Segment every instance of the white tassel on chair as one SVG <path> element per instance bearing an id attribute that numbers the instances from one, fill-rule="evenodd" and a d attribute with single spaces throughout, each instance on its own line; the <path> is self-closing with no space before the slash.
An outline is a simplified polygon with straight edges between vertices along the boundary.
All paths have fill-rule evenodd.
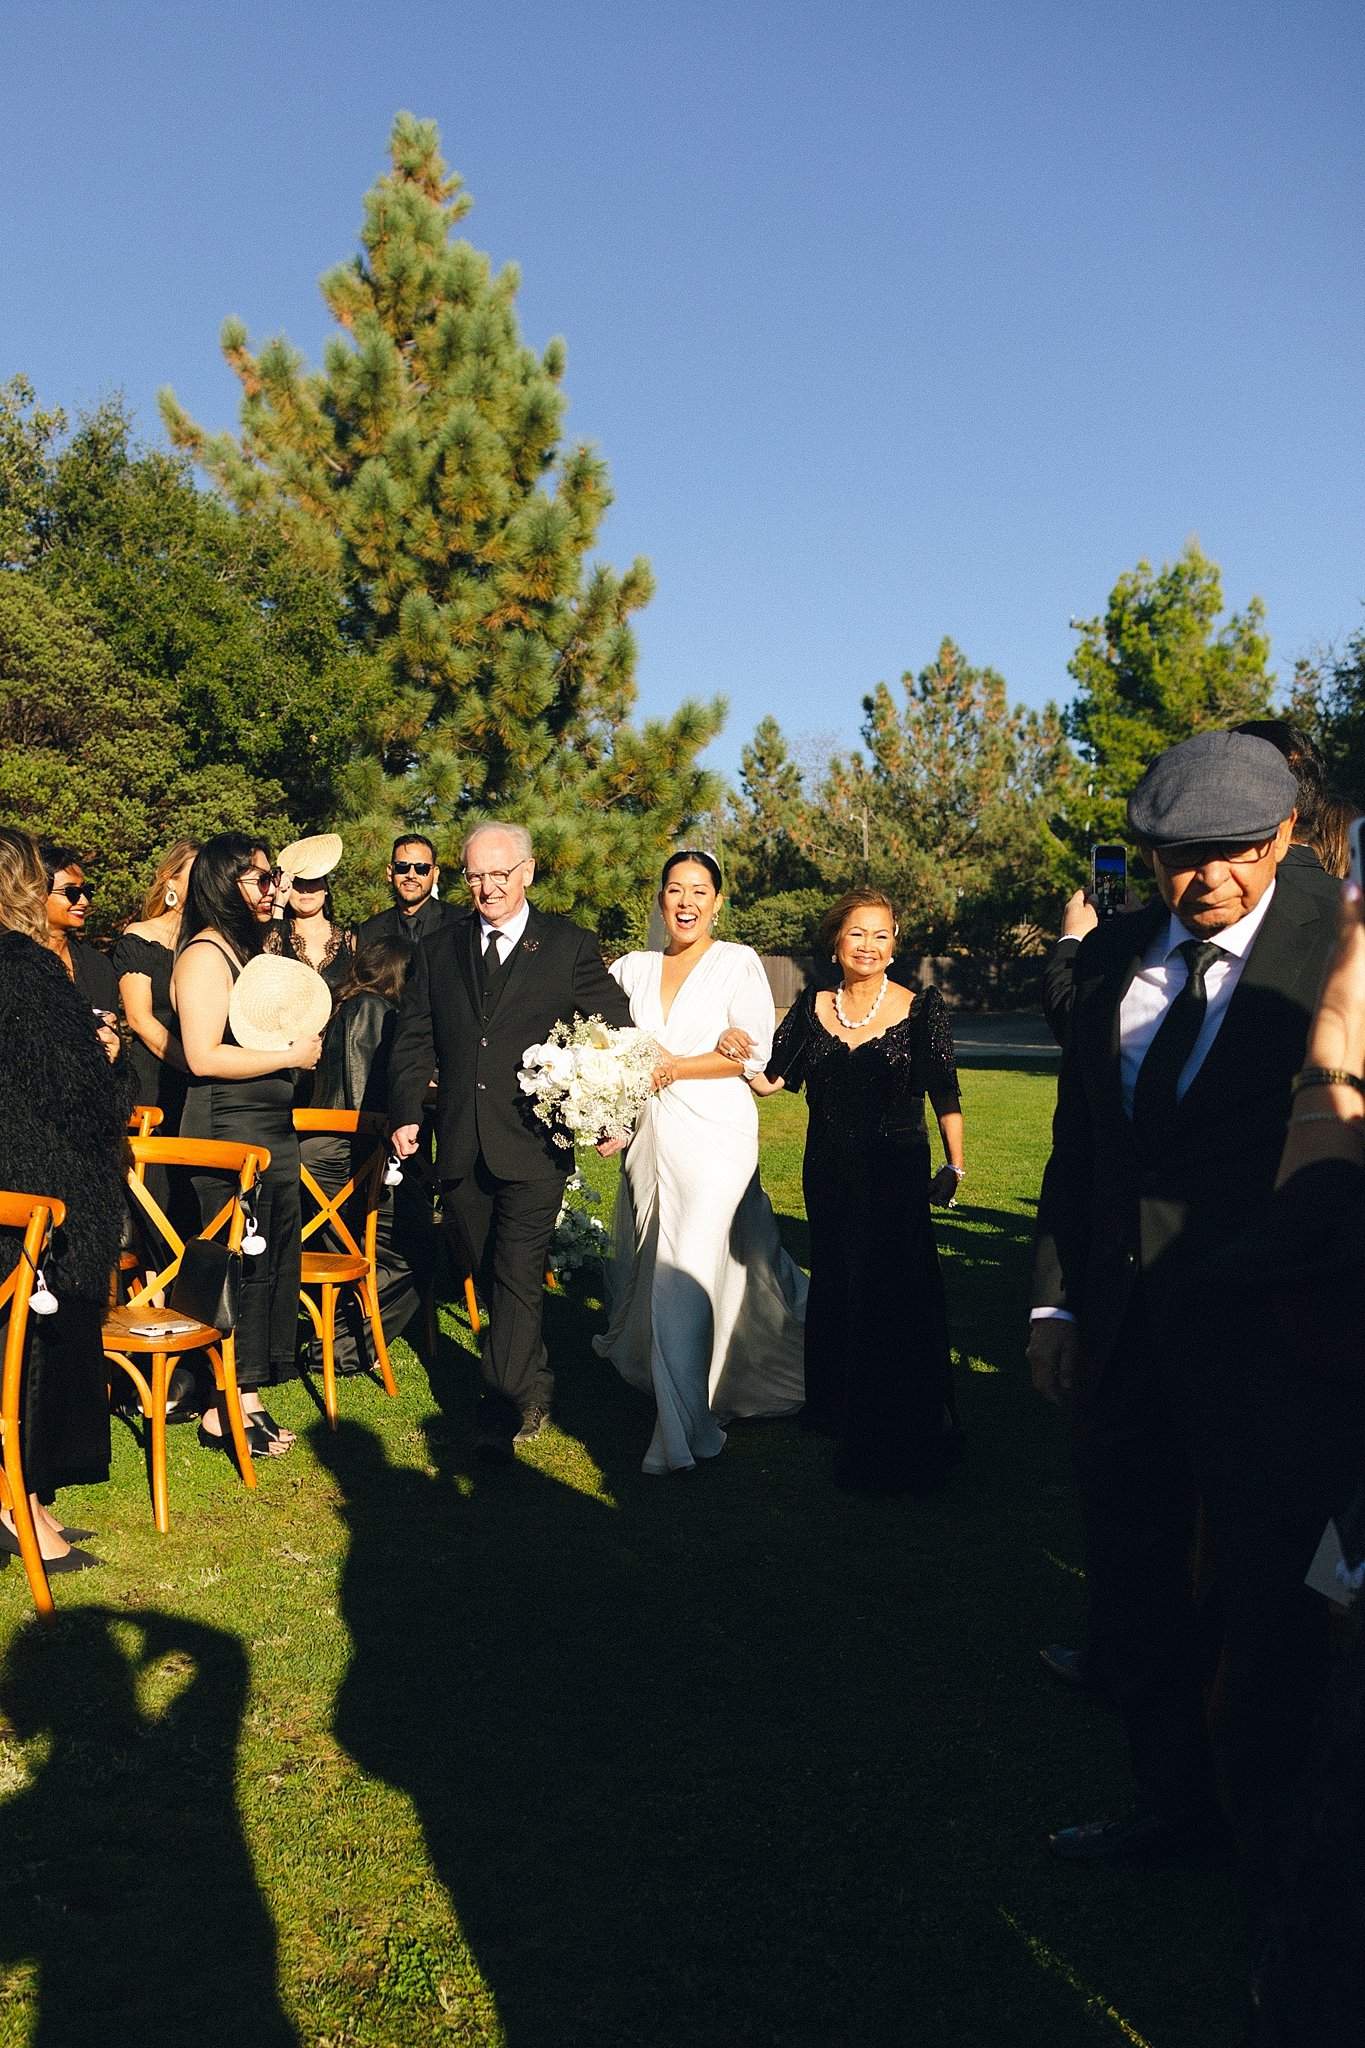
<path id="1" fill-rule="evenodd" d="M 30 1298 L 30 1307 L 33 1313 L 42 1316 L 50 1315 L 56 1312 L 59 1306 L 58 1298 L 48 1288 L 43 1269 L 39 1266 L 35 1273 L 35 1285 Z"/>

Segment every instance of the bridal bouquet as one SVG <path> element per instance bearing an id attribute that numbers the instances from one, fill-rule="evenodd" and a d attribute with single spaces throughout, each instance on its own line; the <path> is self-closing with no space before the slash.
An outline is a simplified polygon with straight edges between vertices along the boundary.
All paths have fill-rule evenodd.
<path id="1" fill-rule="evenodd" d="M 649 1081 L 660 1051 L 650 1034 L 623 1024 L 604 1024 L 601 1018 L 579 1018 L 576 1024 L 557 1024 L 543 1044 L 527 1044 L 518 1076 L 524 1096 L 533 1096 L 537 1117 L 550 1127 L 556 1145 L 602 1145 L 606 1139 L 628 1139 L 649 1099 Z"/>
<path id="2" fill-rule="evenodd" d="M 650 1076 L 660 1054 L 657 1042 L 647 1034 L 631 1027 L 609 1027 L 597 1016 L 567 1024 L 556 1022 L 545 1042 L 526 1048 L 518 1077 L 522 1093 L 534 1099 L 534 1114 L 550 1128 L 554 1140 L 564 1146 L 629 1138 L 650 1092 Z"/>

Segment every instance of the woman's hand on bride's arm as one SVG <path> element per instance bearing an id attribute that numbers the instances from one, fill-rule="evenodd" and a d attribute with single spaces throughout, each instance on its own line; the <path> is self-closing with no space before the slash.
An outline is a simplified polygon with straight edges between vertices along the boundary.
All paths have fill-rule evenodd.
<path id="1" fill-rule="evenodd" d="M 782 1078 L 770 1079 L 762 1072 L 746 1077 L 749 1087 L 756 1096 L 767 1097 L 783 1090 L 786 1084 Z"/>
<path id="2" fill-rule="evenodd" d="M 752 1058 L 756 1049 L 755 1042 L 749 1034 L 739 1027 L 729 1025 L 717 1041 L 716 1051 L 728 1060 L 740 1065 Z"/>

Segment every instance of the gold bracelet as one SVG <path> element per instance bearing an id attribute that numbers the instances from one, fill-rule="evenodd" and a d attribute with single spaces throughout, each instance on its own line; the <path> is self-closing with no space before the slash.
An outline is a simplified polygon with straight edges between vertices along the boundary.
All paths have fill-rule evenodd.
<path id="1" fill-rule="evenodd" d="M 1294 1076 L 1291 1085 L 1291 1095 L 1296 1095 L 1301 1089 L 1318 1086 L 1347 1086 L 1365 1096 L 1365 1079 L 1342 1068 L 1305 1067 Z"/>

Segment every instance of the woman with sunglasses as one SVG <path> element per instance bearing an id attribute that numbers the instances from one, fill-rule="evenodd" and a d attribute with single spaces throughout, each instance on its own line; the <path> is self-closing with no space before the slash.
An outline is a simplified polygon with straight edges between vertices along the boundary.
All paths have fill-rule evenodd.
<path id="1" fill-rule="evenodd" d="M 46 840 L 39 843 L 38 852 L 46 873 L 48 945 L 99 1020 L 100 1039 L 110 1060 L 118 1056 L 116 1027 L 120 1010 L 118 978 L 108 956 L 84 940 L 82 935 L 93 898 L 93 888 L 86 880 L 80 859 L 71 848 Z"/>
<path id="2" fill-rule="evenodd" d="M 293 1435 L 277 1425 L 262 1403 L 260 1388 L 294 1376 L 301 1258 L 298 1142 L 291 1122 L 297 1072 L 317 1066 L 322 1042 L 316 1035 L 293 1042 L 287 1054 L 246 1050 L 235 1043 L 227 1017 L 233 985 L 246 962 L 262 951 L 273 916 L 275 888 L 270 855 L 263 843 L 242 833 L 226 833 L 207 840 L 191 870 L 171 990 L 188 1071 L 188 1091 L 180 1135 L 268 1147 L 272 1163 L 257 1185 L 256 1216 L 267 1246 L 263 1254 L 243 1259 L 241 1298 L 236 1329 L 236 1368 L 252 1456 L 275 1456 L 291 1447 Z M 203 1223 L 217 1215 L 236 1180 L 204 1173 L 193 1176 Z M 220 1403 L 206 1413 L 198 1434 L 206 1448 L 232 1452 Z"/>
<path id="3" fill-rule="evenodd" d="M 283 907 L 283 917 L 277 920 L 267 943 L 268 949 L 290 955 L 313 968 L 327 984 L 334 999 L 355 968 L 356 938 L 354 932 L 336 922 L 328 878 L 293 876 Z"/>

